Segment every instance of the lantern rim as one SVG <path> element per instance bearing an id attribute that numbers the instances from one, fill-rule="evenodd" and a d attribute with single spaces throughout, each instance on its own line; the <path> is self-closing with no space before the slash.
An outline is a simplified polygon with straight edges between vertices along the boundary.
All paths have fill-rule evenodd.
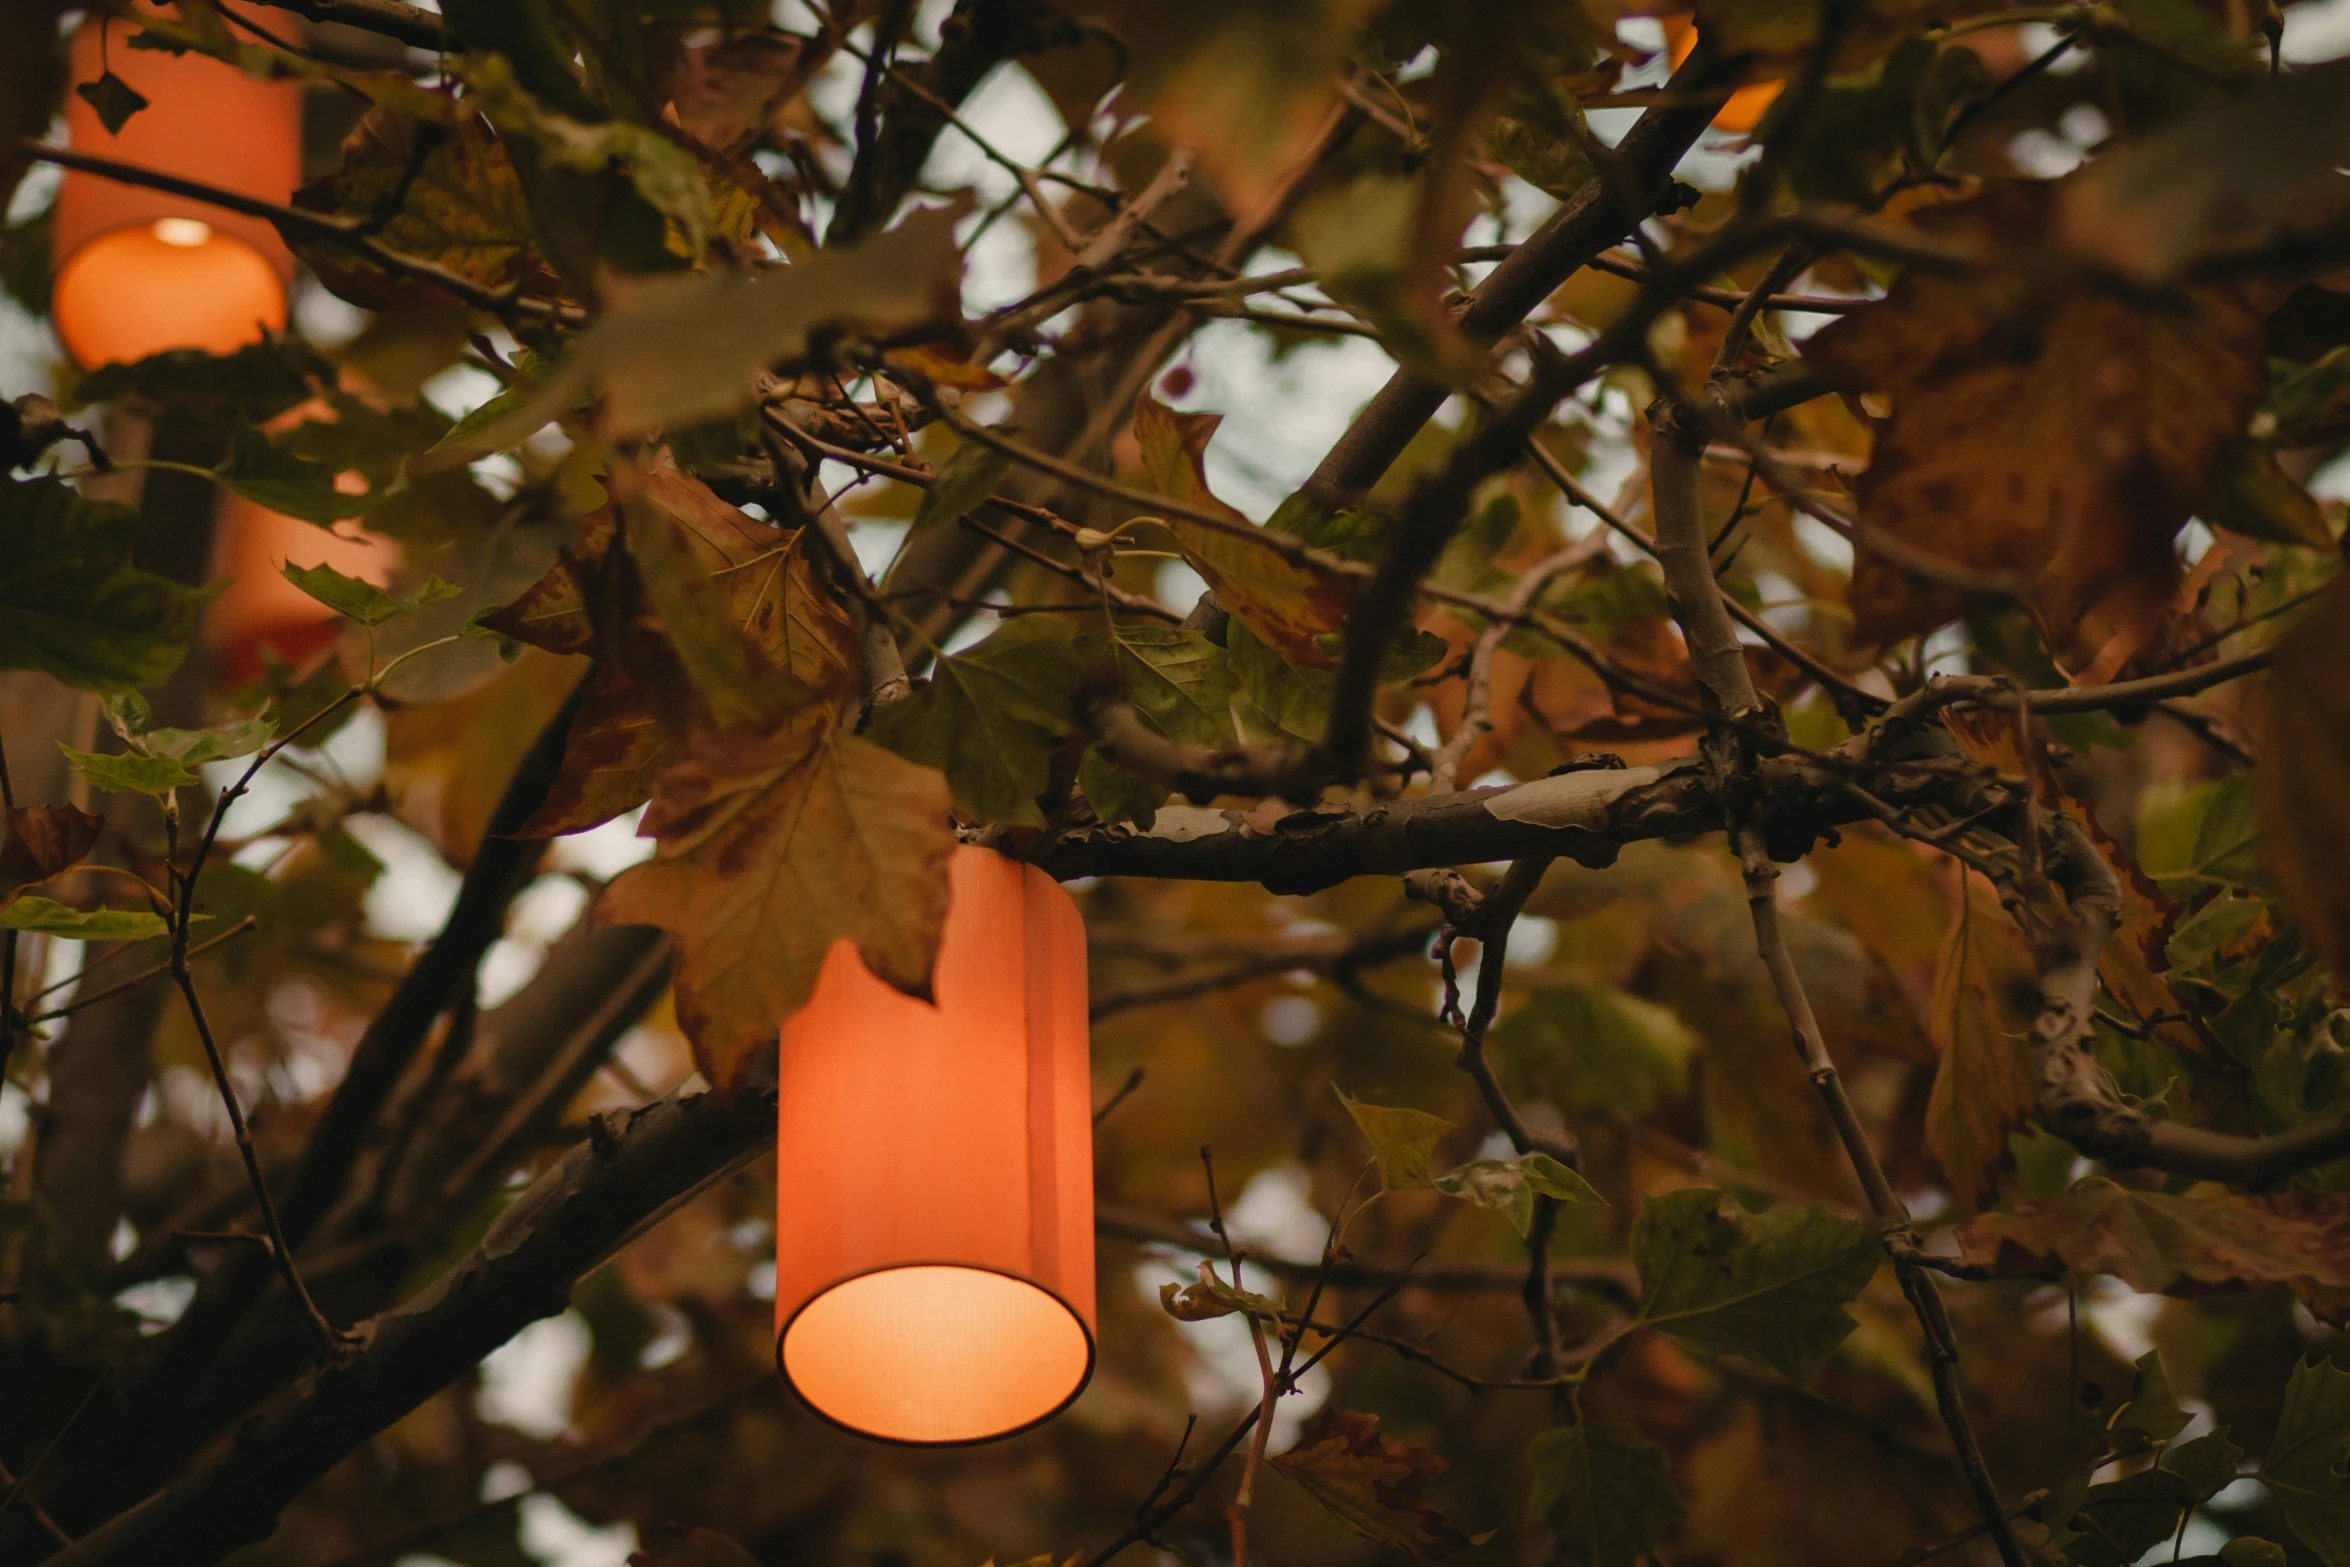
<path id="1" fill-rule="evenodd" d="M 939 1449 L 981 1446 L 1031 1432 L 1065 1412 L 1089 1386 L 1098 1362 L 1098 1344 L 1093 1327 L 1063 1293 L 1025 1273 L 961 1259 L 911 1257 L 843 1274 L 808 1295 L 779 1326 L 774 1337 L 774 1354 L 779 1377 L 803 1409 L 828 1426 L 867 1442 L 913 1449 Z M 999 1276 L 1024 1285 L 1062 1309 L 1077 1326 L 1085 1346 L 1085 1364 L 1066 1395 L 1047 1410 L 1019 1424 L 975 1436 L 931 1439 L 892 1436 L 847 1423 L 818 1406 L 795 1382 L 784 1362 L 784 1343 L 794 1325 L 811 1307 L 850 1283 L 873 1276 L 922 1268 L 946 1269 Z"/>

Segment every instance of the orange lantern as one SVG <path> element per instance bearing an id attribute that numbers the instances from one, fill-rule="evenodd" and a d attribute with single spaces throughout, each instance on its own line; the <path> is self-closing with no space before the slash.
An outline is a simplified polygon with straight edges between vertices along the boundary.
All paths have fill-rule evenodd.
<path id="1" fill-rule="evenodd" d="M 846 939 L 830 950 L 810 1002 L 780 1028 L 776 1323 L 778 1365 L 791 1388 L 822 1418 L 860 1435 L 899 1443 L 941 1445 L 986 1441 L 1031 1427 L 1067 1406 L 1088 1381 L 1094 1357 L 1094 1244 L 1085 936 L 1074 902 L 1043 872 L 983 849 L 961 847 L 950 862 L 950 905 L 934 975 L 935 1006 L 906 997 L 871 975 Z"/>
<path id="2" fill-rule="evenodd" d="M 1710 122 L 1715 129 L 1736 133 L 1751 133 L 1780 93 L 1784 84 L 1778 81 L 1768 81 L 1737 88 L 1726 100 Z M 1671 63 L 1677 69 L 1693 50 L 1697 39 L 1697 28 L 1687 15 L 1662 18 Z"/>
<path id="3" fill-rule="evenodd" d="M 272 224 L 200 201 L 68 170 L 55 209 L 52 317 L 65 350 L 82 366 L 132 360 L 177 347 L 226 353 L 285 326 L 292 257 Z M 285 202 L 300 180 L 300 84 L 259 80 L 218 60 L 127 47 L 131 28 L 117 23 L 100 59 L 105 17 L 93 15 L 72 43 L 73 83 L 95 83 L 107 67 L 148 102 L 112 134 L 93 107 L 76 92 L 65 97 L 69 145 L 81 151 L 263 199 Z"/>
<path id="4" fill-rule="evenodd" d="M 237 684 L 261 674 L 264 648 L 297 666 L 333 643 L 339 633 L 336 614 L 298 589 L 282 575 L 282 565 L 325 566 L 384 588 L 398 562 L 397 547 L 387 540 L 341 533 L 270 511 L 241 496 L 224 493 L 215 519 L 211 577 L 226 584 L 208 610 L 205 643 L 223 677 Z"/>

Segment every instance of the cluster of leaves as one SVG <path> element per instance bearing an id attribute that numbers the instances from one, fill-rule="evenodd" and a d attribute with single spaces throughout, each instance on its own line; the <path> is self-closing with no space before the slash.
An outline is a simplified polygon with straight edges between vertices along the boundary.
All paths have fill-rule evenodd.
<path id="1" fill-rule="evenodd" d="M 7 1083 L 36 1101 L 0 1211 L 0 1483 L 0 1560 L 98 1530 L 270 1397 L 335 1396 L 274 1347 L 307 1340 L 247 1261 L 292 1255 L 338 1326 L 418 1297 L 571 1142 L 611 1152 L 604 1112 L 692 1082 L 737 1094 L 842 941 L 888 984 L 927 994 L 958 835 L 1045 860 L 1073 845 L 1115 871 L 1090 884 L 1103 1266 L 1096 1391 L 1002 1457 L 871 1451 L 787 1404 L 757 1281 L 775 1194 L 757 1170 L 696 1192 L 563 1285 L 590 1345 L 559 1437 L 434 1387 L 291 1509 L 254 1560 L 310 1567 L 354 1551 L 517 1563 L 542 1491 L 681 1567 L 836 1556 L 956 1564 L 1126 1540 L 1332 1564 L 1496 1550 L 1611 1567 L 1875 1560 L 1911 1546 L 1997 1560 L 1948 1419 L 1958 1401 L 2028 1550 L 2094 1567 L 2217 1530 L 2226 1567 L 2350 1566 L 2350 1159 L 2248 1184 L 2094 1164 L 2039 1123 L 2055 826 L 2093 845 L 2119 889 L 2089 1033 L 2102 1088 L 2143 1127 L 2305 1138 L 2350 1116 L 2350 678 L 2340 505 L 2308 482 L 2350 442 L 2345 66 L 2276 71 L 2247 8 L 2183 0 L 2047 7 L 1170 0 L 843 2 L 792 26 L 737 0 L 451 0 L 301 37 L 192 1 L 114 24 L 110 43 L 302 83 L 332 149 L 279 218 L 306 280 L 359 313 L 354 333 L 68 369 L 0 429 L 0 730 L 12 791 L 0 861 Z M 1692 778 L 1732 748 L 1652 548 L 1668 522 L 1638 476 L 1657 455 L 1649 399 L 1766 367 L 1814 392 L 1698 457 L 1697 510 L 1782 762 L 1861 788 L 1878 762 L 2007 787 L 2038 811 L 2014 838 L 1931 804 L 1797 821 L 1781 931 L 1861 1127 L 1916 1224 L 1861 1206 L 1719 837 L 1613 820 L 1524 892 L 1515 953 L 1457 907 L 1436 927 L 1389 871 L 1431 869 L 1422 779 Z M 1333 338 L 1380 349 L 1433 416 L 1382 462 L 1303 482 L 1257 522 L 1228 499 L 1288 431 L 1228 427 L 1191 388 L 1244 350 L 1322 387 Z M 243 658 L 218 631 L 252 592 L 199 549 L 222 493 L 391 563 L 282 566 L 302 633 Z M 1666 214 L 1489 330 L 1475 243 L 1588 229 L 1632 184 Z M 28 71 L 31 135 L 72 90 L 114 129 L 165 109 L 112 72 L 69 82 L 54 7 L 0 19 L 0 85 Z M 1854 732 L 1953 670 L 2036 692 L 2187 676 L 2155 695 Z M 1187 1429 L 1319 1398 L 1248 1512 Z M 1762 148 L 1733 190 L 1670 186 L 1644 146 L 1718 116 Z M 1644 327 L 1493 464 L 1486 416 L 1627 319 Z M 1317 774 L 1354 662 L 1383 736 L 1361 784 Z M 408 931 L 382 854 L 443 864 L 462 888 L 444 922 Z M 0 231 L 0 283 L 45 312 L 50 214 Z M 980 300 L 969 251 L 1011 227 L 1037 265 L 1024 298 Z M 1007 90 L 1052 111 L 1029 167 L 982 110 Z M 1294 1389 L 1217 1371 L 1256 1337 L 1315 1366 Z M 988 174 L 942 190 L 933 148 L 985 137 Z M 621 869 L 573 851 L 630 818 L 647 856 Z M 1390 621 L 1381 567 L 1424 546 L 1429 564 Z M 272 821 L 222 815 L 257 777 L 282 782 Z M 1585 116 L 1631 107 L 1650 119 L 1611 153 Z M 1512 828 L 1559 829 L 1535 807 L 1451 803 Z M 1912 1239 L 1962 1282 L 1924 1306 Z M 1208 882 L 1178 879 L 1203 838 L 1233 849 Z M 1764 281 L 1799 297 L 1736 318 L 1729 307 Z M 1671 10 L 1662 54 L 1618 14 Z M 1440 538 L 1406 536 L 1463 472 Z M 214 1087 L 254 1115 L 242 1160 Z M 1659 90 L 1684 57 L 1711 86 Z"/>

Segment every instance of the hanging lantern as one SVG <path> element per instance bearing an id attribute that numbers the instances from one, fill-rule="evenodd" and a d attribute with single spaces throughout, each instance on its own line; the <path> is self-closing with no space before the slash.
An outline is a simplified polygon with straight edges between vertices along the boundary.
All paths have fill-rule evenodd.
<path id="1" fill-rule="evenodd" d="M 1077 1396 L 1093 1369 L 1095 1316 L 1090 1091 L 1084 927 L 1069 895 L 1041 871 L 983 849 L 962 847 L 950 862 L 950 905 L 934 975 L 935 1006 L 906 997 L 872 976 L 845 939 L 832 947 L 809 1003 L 780 1028 L 776 1326 L 778 1364 L 787 1383 L 820 1417 L 860 1435 L 915 1445 L 970 1443 L 1010 1435 L 1050 1417 Z"/>
<path id="2" fill-rule="evenodd" d="M 176 347 L 226 353 L 285 327 L 292 257 L 272 224 L 196 200 L 68 170 L 55 208 L 52 318 L 65 349 L 82 366 L 135 360 Z M 68 142 L 73 149 L 263 199 L 284 202 L 300 180 L 300 84 L 264 81 L 195 52 L 179 55 L 127 47 L 134 28 L 115 22 L 101 49 L 105 18 L 95 15 L 79 29 L 72 47 L 72 82 L 95 83 L 107 68 L 148 102 L 111 134 L 78 92 L 65 96 Z"/>
<path id="3" fill-rule="evenodd" d="M 289 563 L 306 567 L 325 566 L 385 588 L 398 561 L 397 546 L 388 540 L 336 532 L 268 510 L 241 496 L 224 493 L 215 519 L 211 577 L 226 584 L 207 612 L 204 641 L 216 668 L 231 683 L 245 683 L 262 673 L 265 649 L 297 667 L 334 642 L 339 633 L 337 614 L 287 581 L 280 568 Z"/>
<path id="4" fill-rule="evenodd" d="M 1751 132 L 1780 93 L 1784 84 L 1777 80 L 1746 85 L 1733 91 L 1710 121 L 1714 129 L 1741 134 Z M 1694 49 L 1698 30 L 1687 16 L 1675 16 L 1662 19 L 1672 66 L 1677 69 Z"/>

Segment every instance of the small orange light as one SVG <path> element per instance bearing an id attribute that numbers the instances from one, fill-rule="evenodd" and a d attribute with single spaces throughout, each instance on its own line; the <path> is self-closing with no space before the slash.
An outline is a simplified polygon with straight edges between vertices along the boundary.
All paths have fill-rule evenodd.
<path id="1" fill-rule="evenodd" d="M 292 257 L 270 223 L 198 201 L 69 170 L 60 188 L 55 215 L 52 317 L 66 351 L 82 366 L 138 359 L 176 347 L 226 353 L 285 327 Z M 286 201 L 300 178 L 300 86 L 294 81 L 268 82 L 193 52 L 181 56 L 127 47 L 132 29 L 117 23 L 102 57 L 99 17 L 78 32 L 72 50 L 74 83 L 93 82 L 108 68 L 148 102 L 112 134 L 78 93 L 65 97 L 68 141 L 77 150 L 272 201 Z"/>
<path id="2" fill-rule="evenodd" d="M 1781 92 L 1783 82 L 1768 81 L 1736 88 L 1712 118 L 1711 124 L 1716 129 L 1741 134 L 1751 132 Z M 1697 39 L 1697 29 L 1686 15 L 1662 18 L 1671 64 L 1677 69 L 1693 50 Z"/>
<path id="3" fill-rule="evenodd" d="M 984 849 L 960 847 L 950 865 L 951 901 L 934 976 L 935 1007 L 902 995 L 872 976 L 845 939 L 829 952 L 811 1001 L 780 1029 L 776 1322 L 778 1365 L 790 1387 L 823 1419 L 869 1438 L 919 1445 L 967 1444 L 1014 1434 L 1055 1414 L 1083 1389 L 1094 1363 L 1094 1255 L 1085 934 L 1073 901 L 1044 873 Z"/>

